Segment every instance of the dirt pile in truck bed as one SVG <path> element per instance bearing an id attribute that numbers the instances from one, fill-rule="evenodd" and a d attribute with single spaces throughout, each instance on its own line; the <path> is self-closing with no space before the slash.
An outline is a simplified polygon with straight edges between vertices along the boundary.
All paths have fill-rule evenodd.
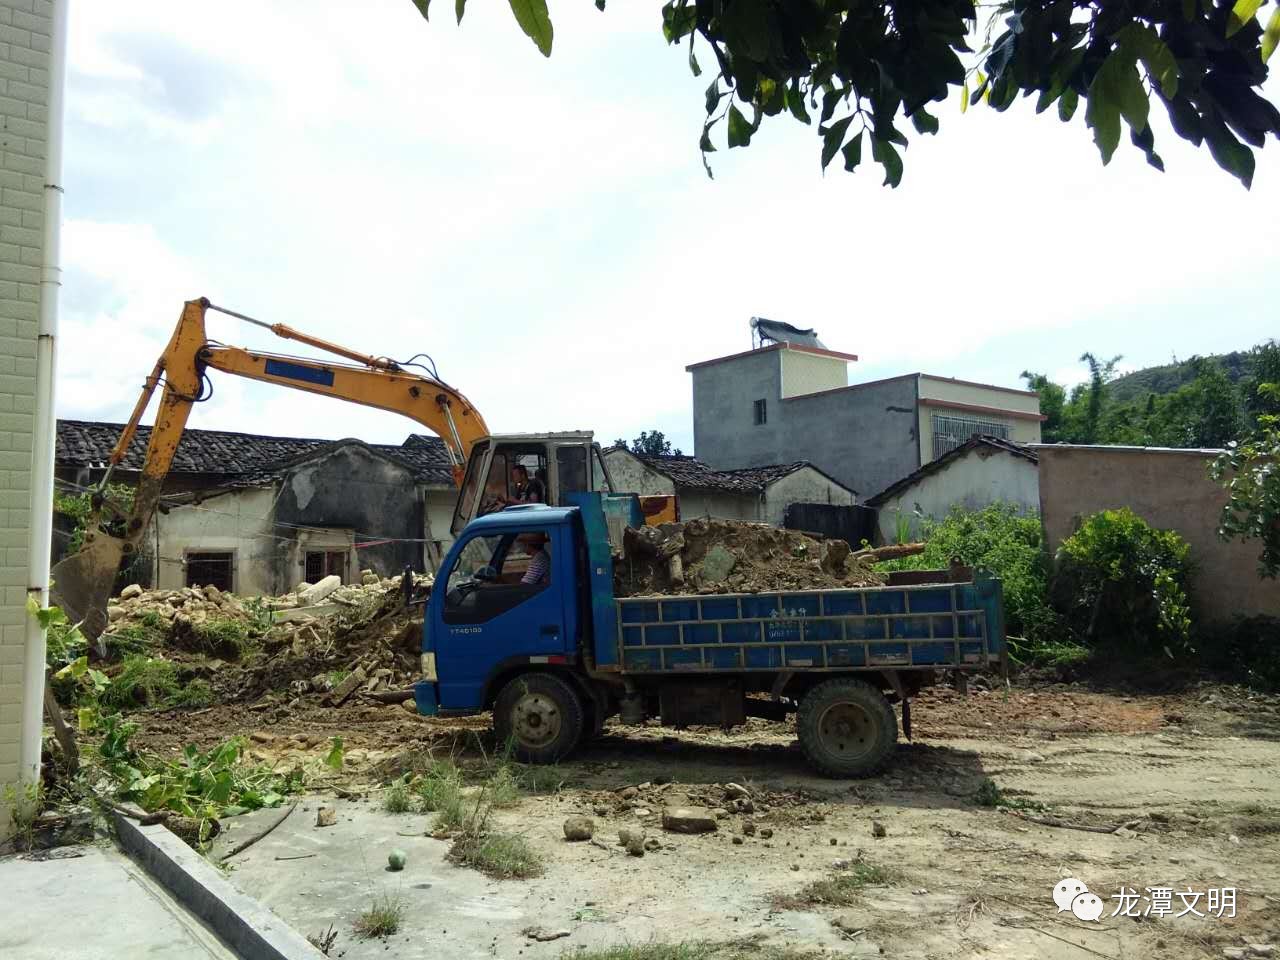
<path id="1" fill-rule="evenodd" d="M 685 522 L 626 530 L 624 540 L 624 557 L 615 564 L 615 594 L 620 597 L 676 594 L 749 593 L 799 589 L 821 589 L 880 585 L 885 581 L 868 562 L 854 557 L 847 543 L 841 540 L 817 540 L 802 533 L 750 522 L 701 518 Z"/>

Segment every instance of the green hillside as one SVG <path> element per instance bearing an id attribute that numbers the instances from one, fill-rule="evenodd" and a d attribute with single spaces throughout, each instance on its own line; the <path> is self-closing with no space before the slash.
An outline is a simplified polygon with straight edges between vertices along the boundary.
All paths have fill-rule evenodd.
<path id="1" fill-rule="evenodd" d="M 1166 395 L 1193 382 L 1196 377 L 1196 364 L 1188 360 L 1144 368 L 1116 378 L 1108 384 L 1108 391 L 1114 401 L 1121 403 L 1143 398 L 1148 394 Z M 1252 371 L 1252 354 L 1247 351 L 1234 351 L 1228 354 L 1211 356 L 1206 358 L 1218 363 L 1233 385 L 1249 377 Z"/>

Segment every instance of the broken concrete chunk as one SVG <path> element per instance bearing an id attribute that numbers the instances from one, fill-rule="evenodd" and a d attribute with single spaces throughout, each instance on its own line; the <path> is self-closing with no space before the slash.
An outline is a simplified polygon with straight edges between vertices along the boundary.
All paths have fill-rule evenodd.
<path id="1" fill-rule="evenodd" d="M 887 832 L 885 827 L 879 820 L 872 820 L 871 827 L 872 836 L 876 838 L 884 838 Z"/>
<path id="2" fill-rule="evenodd" d="M 336 825 L 336 808 L 326 806 L 322 806 L 317 809 L 316 824 L 317 827 L 324 827 Z"/>
<path id="3" fill-rule="evenodd" d="M 643 837 L 633 835 L 625 846 L 628 854 L 635 857 L 643 857 L 646 849 Z"/>
<path id="4" fill-rule="evenodd" d="M 591 818 L 579 815 L 569 817 L 564 821 L 563 830 L 566 840 L 572 842 L 586 841 L 592 838 L 594 831 L 594 823 Z"/>
<path id="5" fill-rule="evenodd" d="M 301 606 L 308 606 L 316 604 L 327 597 L 341 586 L 341 579 L 338 575 L 334 574 L 324 578 L 314 585 L 309 586 L 304 590 L 298 590 L 298 601 Z"/>
<path id="6" fill-rule="evenodd" d="M 110 605 L 107 608 L 108 618 L 109 622 L 115 622 L 124 616 L 125 612 L 124 608 L 120 606 Z"/>
<path id="7" fill-rule="evenodd" d="M 715 815 L 710 811 L 704 808 L 690 807 L 670 807 L 663 810 L 663 829 L 673 832 L 694 834 L 717 831 L 717 821 Z"/>
<path id="8" fill-rule="evenodd" d="M 571 935 L 571 931 L 567 929 L 549 929 L 540 926 L 536 927 L 527 927 L 522 932 L 524 936 L 531 940 L 539 942 L 548 942 L 567 937 Z"/>
<path id="9" fill-rule="evenodd" d="M 142 586 L 136 584 L 129 584 L 120 592 L 120 598 L 125 600 L 135 598 L 141 596 L 143 592 Z"/>
<path id="10" fill-rule="evenodd" d="M 333 705 L 341 705 L 348 699 L 357 688 L 364 684 L 367 678 L 363 669 L 358 667 L 350 672 L 347 676 L 332 692 L 329 699 Z"/>
<path id="11" fill-rule="evenodd" d="M 733 800 L 750 797 L 750 793 L 744 786 L 731 782 L 724 785 L 724 794 L 727 799 Z"/>
<path id="12" fill-rule="evenodd" d="M 418 712 L 415 701 L 412 699 L 401 701 L 400 705 L 403 710 L 408 713 L 416 716 Z"/>
<path id="13" fill-rule="evenodd" d="M 705 555 L 701 564 L 701 574 L 703 581 L 715 583 L 725 580 L 732 571 L 736 563 L 736 559 L 730 551 L 720 544 L 716 544 Z"/>
<path id="14" fill-rule="evenodd" d="M 206 599 L 216 602 L 222 601 L 222 593 L 214 584 L 208 584 L 203 587 L 203 593 Z"/>

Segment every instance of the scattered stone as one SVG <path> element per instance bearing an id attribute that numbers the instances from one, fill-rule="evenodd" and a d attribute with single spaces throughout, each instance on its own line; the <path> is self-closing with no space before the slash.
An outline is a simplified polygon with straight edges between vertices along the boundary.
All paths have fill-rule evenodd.
<path id="1" fill-rule="evenodd" d="M 564 821 L 563 828 L 564 835 L 567 841 L 574 842 L 586 841 L 592 839 L 594 832 L 594 822 L 588 817 L 579 815 L 569 817 Z"/>
<path id="2" fill-rule="evenodd" d="M 221 591 L 214 584 L 208 584 L 203 587 L 203 592 L 206 599 L 216 603 L 221 602 L 223 596 Z"/>
<path id="3" fill-rule="evenodd" d="M 416 716 L 418 713 L 416 702 L 412 699 L 401 701 L 400 706 L 405 712 Z"/>
<path id="4" fill-rule="evenodd" d="M 1243 960 L 1247 956 L 1247 952 L 1245 948 L 1237 947 L 1228 947 L 1223 949 L 1223 956 L 1229 960 Z"/>
<path id="5" fill-rule="evenodd" d="M 773 836 L 773 829 L 766 827 L 760 830 L 760 834 L 761 838 L 766 839 L 771 839 Z"/>
<path id="6" fill-rule="evenodd" d="M 879 820 L 872 820 L 871 827 L 872 836 L 876 838 L 882 838 L 886 837 L 887 833 L 885 826 Z"/>
<path id="7" fill-rule="evenodd" d="M 298 602 L 300 606 L 311 606 L 317 604 L 331 594 L 341 586 L 341 579 L 338 575 L 334 574 L 326 577 L 314 585 L 310 585 L 298 591 Z"/>
<path id="8" fill-rule="evenodd" d="M 927 895 L 929 891 L 927 888 L 919 888 L 912 891 L 912 894 L 918 896 Z"/>
<path id="9" fill-rule="evenodd" d="M 635 857 L 643 857 L 645 853 L 645 849 L 644 838 L 641 836 L 633 835 L 625 846 L 628 854 Z"/>
<path id="10" fill-rule="evenodd" d="M 1270 957 L 1275 954 L 1276 948 L 1274 944 L 1266 943 L 1268 944 L 1252 944 L 1247 947 L 1251 956 L 1260 957 Z"/>
<path id="11" fill-rule="evenodd" d="M 603 804 L 596 804 L 593 808 L 594 815 L 601 818 L 608 816 L 609 812 L 609 808 Z"/>
<path id="12" fill-rule="evenodd" d="M 637 837 L 643 841 L 644 837 L 643 831 L 635 831 L 628 828 L 622 828 L 618 834 L 618 842 L 620 846 L 626 847 Z"/>
<path id="13" fill-rule="evenodd" d="M 623 800 L 633 800 L 638 796 L 639 790 L 634 786 L 629 786 L 622 789 L 619 793 L 620 798 Z"/>
<path id="14" fill-rule="evenodd" d="M 254 731 L 250 733 L 250 739 L 255 742 L 265 744 L 270 743 L 275 739 L 273 735 L 263 731 Z"/>
<path id="15" fill-rule="evenodd" d="M 120 598 L 123 600 L 133 599 L 142 595 L 144 589 L 138 584 L 129 584 L 120 592 Z"/>
<path id="16" fill-rule="evenodd" d="M 729 810 L 722 808 L 717 808 L 712 811 L 713 816 L 718 820 L 726 819 L 729 815 Z"/>
<path id="17" fill-rule="evenodd" d="M 1240 840 L 1238 836 L 1234 834 L 1230 834 L 1228 837 L 1228 842 L 1235 844 L 1240 844 Z"/>
<path id="18" fill-rule="evenodd" d="M 800 870 L 800 866 L 794 862 L 790 867 L 793 872 L 797 872 Z"/>
<path id="19" fill-rule="evenodd" d="M 736 783 L 725 783 L 724 790 L 726 798 L 732 800 L 741 799 L 750 797 L 750 792 L 744 787 Z"/>
<path id="20" fill-rule="evenodd" d="M 330 694 L 329 700 L 332 705 L 340 706 L 362 685 L 366 682 L 367 678 L 365 671 L 360 667 L 355 667 Z"/>
<path id="21" fill-rule="evenodd" d="M 122 618 L 125 614 L 125 610 L 123 607 L 114 605 L 108 605 L 107 612 L 109 622 L 114 622 Z"/>
<path id="22" fill-rule="evenodd" d="M 755 836 L 757 828 L 753 821 L 748 820 L 743 822 L 742 827 L 742 833 L 747 836 Z"/>
<path id="23" fill-rule="evenodd" d="M 735 845 L 743 845 L 744 841 L 743 837 L 736 835 L 732 837 L 732 843 Z"/>
<path id="24" fill-rule="evenodd" d="M 321 806 L 317 808 L 316 823 L 316 827 L 326 827 L 335 825 L 337 817 L 335 807 Z"/>
<path id="25" fill-rule="evenodd" d="M 721 544 L 716 544 L 707 551 L 701 563 L 701 579 L 709 583 L 717 583 L 726 579 L 732 571 L 737 561 L 735 556 Z"/>
<path id="26" fill-rule="evenodd" d="M 656 837 L 649 837 L 644 840 L 643 845 L 647 851 L 655 851 L 661 849 L 661 843 Z"/>
<path id="27" fill-rule="evenodd" d="M 539 942 L 548 942 L 571 936 L 571 931 L 567 929 L 549 929 L 539 926 L 536 927 L 527 927 L 521 932 L 524 936 L 531 940 Z"/>
<path id="28" fill-rule="evenodd" d="M 734 806 L 737 812 L 742 813 L 753 813 L 755 809 L 754 802 L 749 798 L 742 798 L 735 801 Z"/>
<path id="29" fill-rule="evenodd" d="M 673 832 L 694 834 L 712 832 L 718 829 L 717 818 L 713 813 L 704 808 L 688 807 L 670 807 L 663 810 L 663 829 Z"/>

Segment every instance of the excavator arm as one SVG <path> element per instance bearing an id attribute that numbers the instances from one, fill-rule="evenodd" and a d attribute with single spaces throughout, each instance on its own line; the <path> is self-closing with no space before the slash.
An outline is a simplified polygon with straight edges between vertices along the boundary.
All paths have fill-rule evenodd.
<path id="1" fill-rule="evenodd" d="M 143 391 L 109 458 L 107 470 L 98 490 L 104 490 L 112 471 L 124 460 L 142 416 L 159 387 L 164 386 L 133 503 L 122 537 L 111 535 L 100 526 L 101 496 L 95 496 L 95 513 L 89 522 L 81 550 L 58 563 L 52 571 L 54 600 L 72 619 L 81 621 L 84 634 L 95 640 L 107 626 L 106 605 L 122 562 L 131 561 L 154 514 L 193 405 L 202 398 L 202 387 L 209 369 L 403 414 L 441 437 L 449 453 L 456 484 L 460 479 L 472 446 L 489 433 L 481 415 L 461 393 L 434 377 L 408 371 L 395 361 L 358 353 L 279 324 L 269 325 L 199 299 L 186 302 L 173 336 L 145 382 Z M 255 351 L 212 343 L 206 337 L 205 316 L 212 309 L 269 329 L 278 336 L 308 344 L 351 362 L 333 363 Z"/>

